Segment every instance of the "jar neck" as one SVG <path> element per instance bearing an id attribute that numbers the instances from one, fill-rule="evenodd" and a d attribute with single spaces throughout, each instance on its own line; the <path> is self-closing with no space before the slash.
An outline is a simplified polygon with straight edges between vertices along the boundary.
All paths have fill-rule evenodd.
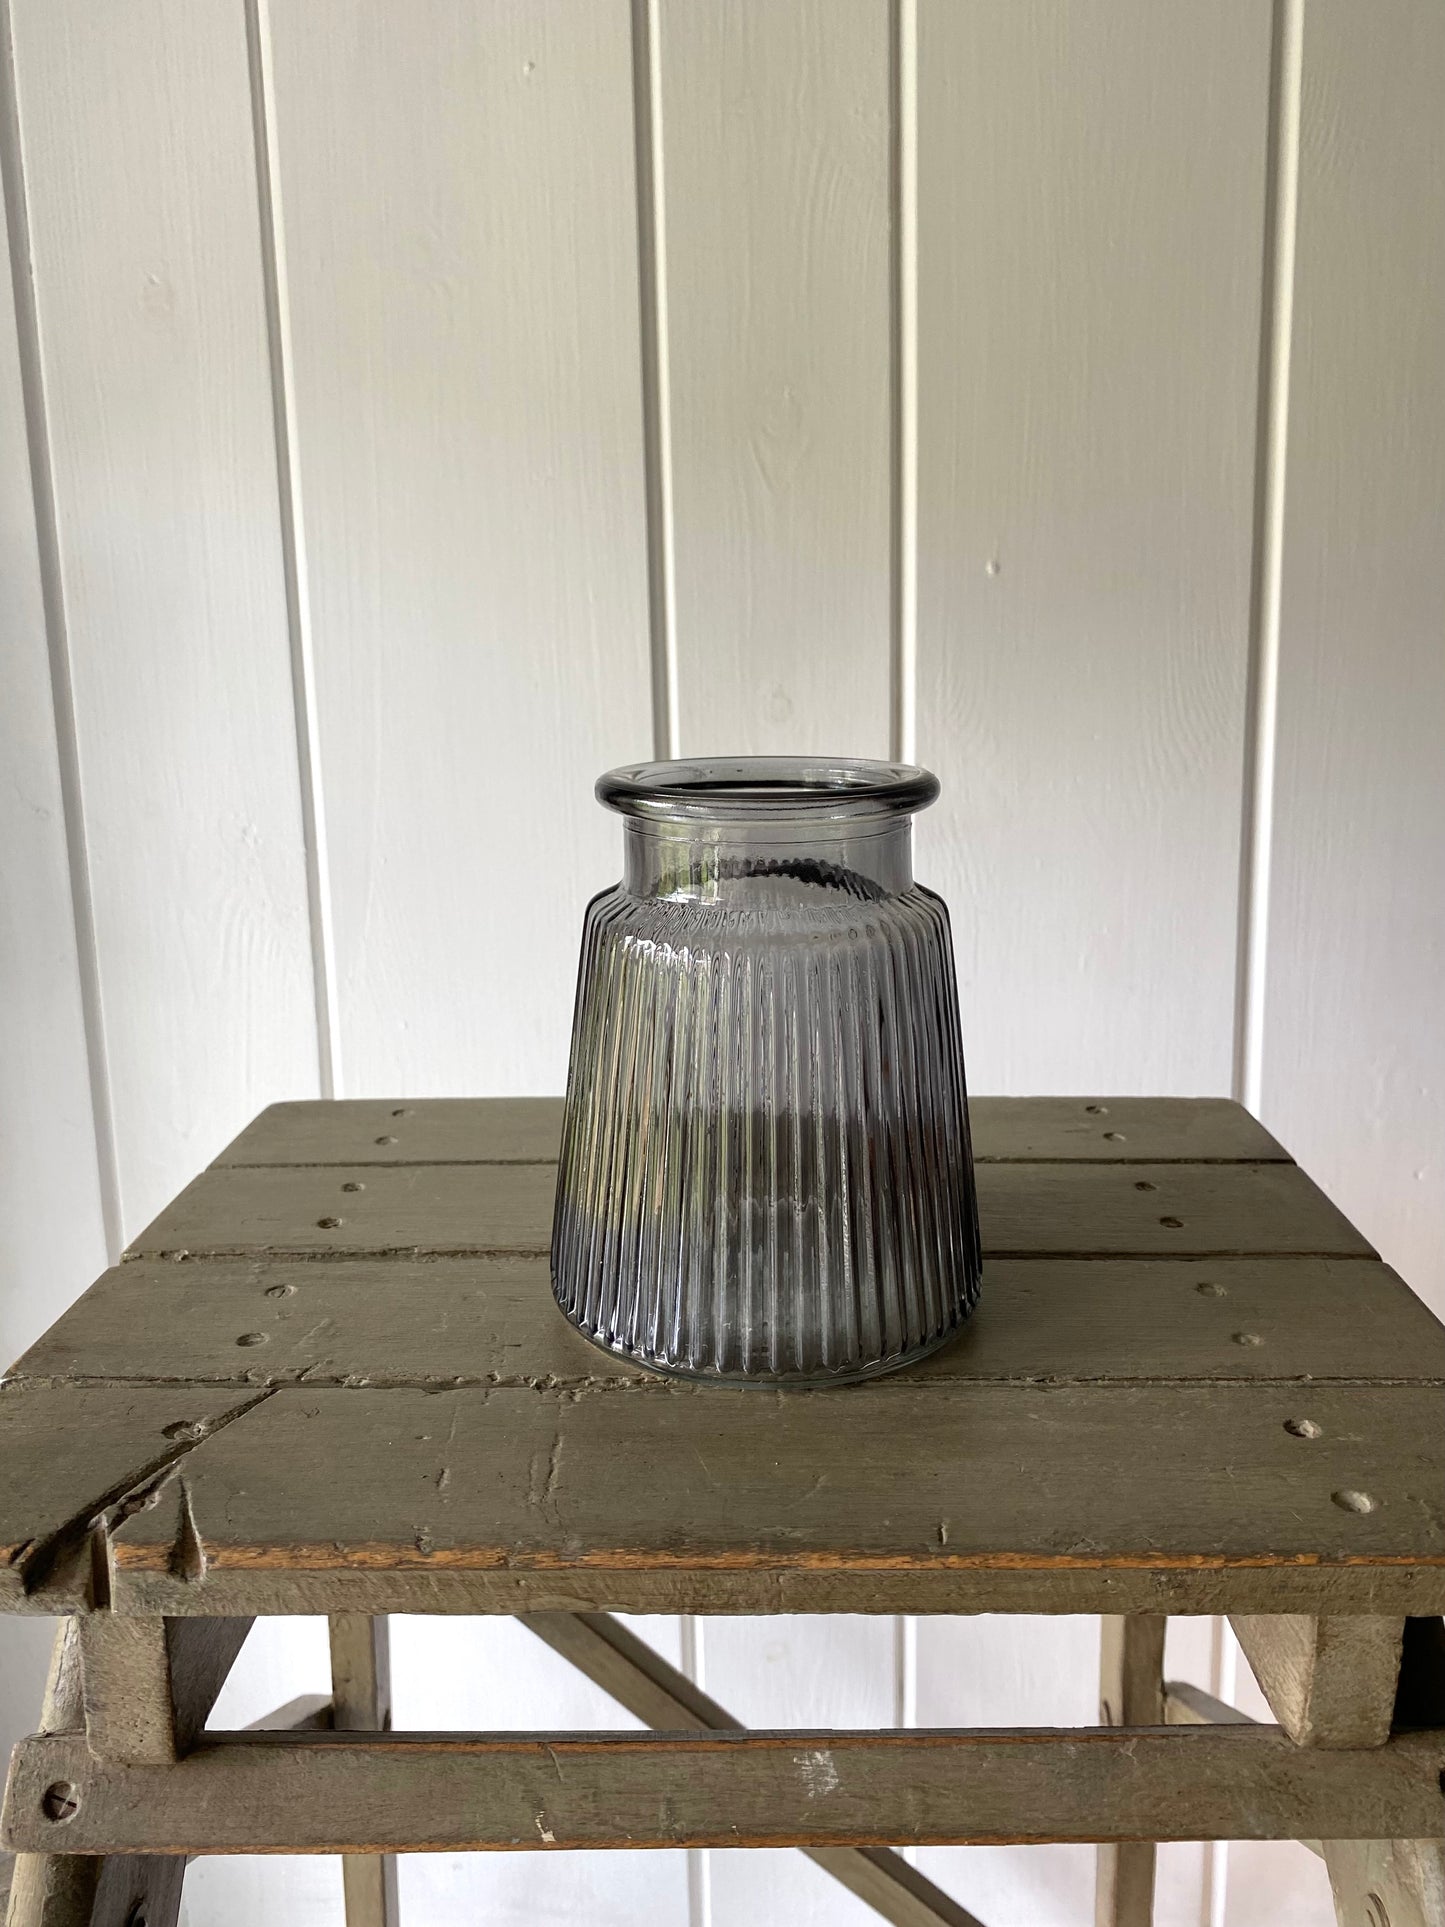
<path id="1" fill-rule="evenodd" d="M 823 823 L 785 819 L 743 823 L 629 819 L 625 824 L 623 886 L 632 896 L 687 898 L 710 902 L 754 900 L 761 891 L 794 896 L 803 901 L 827 897 L 840 901 L 851 895 L 861 901 L 902 893 L 912 886 L 912 816 L 890 814 Z"/>

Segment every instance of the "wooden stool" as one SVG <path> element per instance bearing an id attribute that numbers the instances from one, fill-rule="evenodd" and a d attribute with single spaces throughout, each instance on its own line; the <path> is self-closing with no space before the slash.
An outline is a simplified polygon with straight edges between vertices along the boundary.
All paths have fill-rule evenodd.
<path id="1" fill-rule="evenodd" d="M 1149 1920 L 1155 1840 L 1286 1837 L 1324 1843 L 1341 1919 L 1352 1927 L 1445 1927 L 1445 1662 L 1445 1331 L 1248 1114 L 1221 1100 L 979 1100 L 973 1107 L 987 1263 L 984 1304 L 962 1338 L 912 1371 L 856 1389 L 759 1396 L 662 1380 L 591 1350 L 552 1309 L 546 1258 L 560 1106 L 551 1101 L 288 1104 L 264 1112 L 25 1357 L 0 1391 L 0 1605 L 65 1617 L 38 1734 L 17 1747 L 4 1802 L 4 1843 L 16 1852 L 9 1927 L 169 1927 L 187 1854 L 270 1850 L 344 1853 L 349 1922 L 394 1922 L 397 1851 L 797 1845 L 893 1922 L 966 1925 L 973 1918 L 887 1847 L 925 1843 L 1100 1841 L 1099 1921 Z M 750 1733 L 607 1614 L 637 1613 L 1103 1613 L 1102 1727 L 1082 1730 Z M 385 1614 L 512 1613 L 657 1731 L 656 1735 L 389 1733 Z M 253 1614 L 330 1614 L 334 1689 L 240 1734 L 202 1730 Z M 1161 1682 L 1165 1614 L 1229 1614 L 1280 1725 L 1254 1725 L 1197 1690 Z"/>

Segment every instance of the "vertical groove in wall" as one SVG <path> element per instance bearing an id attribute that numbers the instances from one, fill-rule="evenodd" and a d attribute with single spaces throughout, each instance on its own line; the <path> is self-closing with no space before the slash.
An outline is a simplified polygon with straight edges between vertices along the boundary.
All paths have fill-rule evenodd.
<path id="1" fill-rule="evenodd" d="M 116 1263 L 124 1244 L 123 1210 L 84 809 L 67 615 L 65 604 L 40 331 L 30 243 L 29 212 L 19 108 L 19 89 L 10 0 L 0 0 L 0 172 L 9 241 L 11 283 L 16 319 L 28 460 L 36 533 L 92 1117 L 103 1227 L 109 1263 Z"/>
<path id="2" fill-rule="evenodd" d="M 895 759 L 911 761 L 916 757 L 917 589 L 917 0 L 890 0 L 890 439 L 891 691 L 890 752 Z"/>
<path id="3" fill-rule="evenodd" d="M 1260 333 L 1257 386 L 1252 550 L 1236 961 L 1233 1095 L 1257 1114 L 1261 1109 L 1276 746 L 1282 564 L 1298 191 L 1304 0 L 1273 0 Z M 1228 1902 L 1228 1842 L 1214 1842 L 1207 1852 L 1202 1910 L 1204 1927 L 1224 1927 Z M 1228 1703 L 1235 1697 L 1238 1649 L 1223 1619 L 1214 1625 L 1211 1690 Z"/>
<path id="4" fill-rule="evenodd" d="M 285 252 L 274 121 L 269 0 L 244 0 L 250 95 L 283 562 L 309 911 L 320 1096 L 340 1096 L 342 1084 L 329 875 L 296 431 Z"/>
<path id="5" fill-rule="evenodd" d="M 654 752 L 660 759 L 678 756 L 680 737 L 676 631 L 664 182 L 662 134 L 659 0 L 632 0 L 631 23 L 642 399 Z"/>
<path id="6" fill-rule="evenodd" d="M 1267 151 L 1263 285 L 1257 403 L 1254 520 L 1236 980 L 1234 1095 L 1257 1112 L 1261 1104 L 1280 626 L 1280 605 L 1298 177 L 1303 23 L 1303 0 L 1274 0 L 1272 33 L 1270 123 Z"/>

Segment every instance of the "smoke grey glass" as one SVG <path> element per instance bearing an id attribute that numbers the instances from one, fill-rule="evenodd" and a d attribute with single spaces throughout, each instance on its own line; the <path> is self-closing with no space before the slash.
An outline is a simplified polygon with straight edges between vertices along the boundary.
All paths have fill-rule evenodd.
<path id="1" fill-rule="evenodd" d="M 624 879 L 592 900 L 585 915 L 552 1245 L 553 1290 L 565 1315 L 594 1343 L 660 1370 L 714 1380 L 811 1383 L 863 1378 L 907 1364 L 948 1339 L 975 1306 L 980 1285 L 980 1254 L 953 958 L 946 905 L 911 876 L 912 814 L 937 798 L 938 780 L 920 768 L 858 761 L 760 758 L 643 764 L 604 775 L 596 795 L 624 817 Z"/>

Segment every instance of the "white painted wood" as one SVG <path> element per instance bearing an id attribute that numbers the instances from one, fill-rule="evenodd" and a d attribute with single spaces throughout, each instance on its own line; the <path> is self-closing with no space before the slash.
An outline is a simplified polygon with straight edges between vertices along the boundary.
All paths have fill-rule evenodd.
<path id="1" fill-rule="evenodd" d="M 1445 399 L 1439 377 L 1445 310 L 1445 13 L 1407 0 L 1387 0 L 1363 13 L 1343 0 L 1311 0 L 1305 25 L 1294 326 L 1283 547 L 1276 784 L 1267 956 L 1263 1105 L 1266 1117 L 1438 1312 L 1445 1307 L 1445 1031 L 1439 1022 L 1439 990 L 1445 959 L 1445 765 L 1439 724 L 1445 709 L 1445 549 L 1439 538 L 1445 479 Z"/>
<path id="2" fill-rule="evenodd" d="M 919 875 L 952 898 L 972 1081 L 980 1089 L 1224 1090 L 1230 1077 L 1269 53 L 1269 8 L 1244 0 L 1201 8 L 1160 7 L 1151 0 L 1016 0 L 966 8 L 922 0 L 918 52 L 918 756 L 942 775 L 945 799 L 919 825 Z"/>
<path id="3" fill-rule="evenodd" d="M 889 725 L 890 517 L 889 8 L 874 0 L 745 0 L 724 7 L 663 3 L 658 41 L 663 208 L 658 267 L 665 284 L 678 707 L 681 752 L 887 754 Z"/>
<path id="4" fill-rule="evenodd" d="M 55 491 L 61 581 L 70 651 L 107 1062 L 117 1141 L 122 1226 L 133 1231 L 213 1149 L 219 1133 L 271 1097 L 315 1091 L 316 1057 L 307 905 L 280 542 L 243 16 L 228 0 L 149 0 L 99 12 L 82 0 L 23 0 L 13 10 L 19 105 Z"/>
<path id="5" fill-rule="evenodd" d="M 619 826 L 592 801 L 591 782 L 604 767 L 651 752 L 650 692 L 629 19 L 626 0 L 572 0 L 542 8 L 333 1 L 271 9 L 275 144 L 288 289 L 291 370 L 334 914 L 340 1066 L 347 1094 L 562 1090 L 582 906 L 620 871 Z"/>

